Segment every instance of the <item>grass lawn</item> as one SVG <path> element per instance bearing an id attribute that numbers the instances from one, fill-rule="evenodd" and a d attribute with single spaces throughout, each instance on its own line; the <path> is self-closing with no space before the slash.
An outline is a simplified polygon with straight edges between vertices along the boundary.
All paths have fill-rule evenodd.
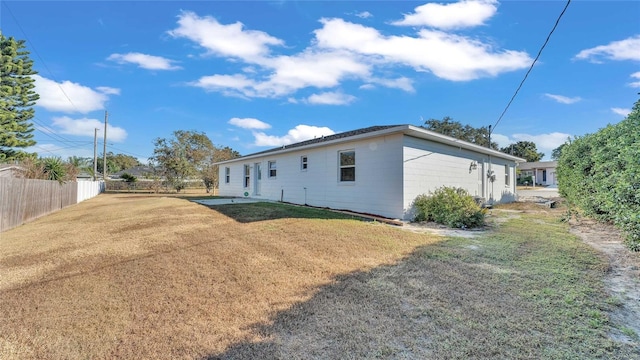
<path id="1" fill-rule="evenodd" d="M 416 358 L 539 359 L 640 358 L 638 343 L 616 343 L 606 336 L 613 326 L 606 315 L 617 303 L 604 293 L 602 278 L 607 268 L 605 260 L 569 233 L 556 211 L 493 212 L 494 230 L 472 239 L 444 238 L 350 218 L 342 214 L 278 204 L 237 204 L 210 208 L 176 197 L 106 194 L 0 234 L 0 358 L 130 358 L 187 359 L 248 358 Z"/>

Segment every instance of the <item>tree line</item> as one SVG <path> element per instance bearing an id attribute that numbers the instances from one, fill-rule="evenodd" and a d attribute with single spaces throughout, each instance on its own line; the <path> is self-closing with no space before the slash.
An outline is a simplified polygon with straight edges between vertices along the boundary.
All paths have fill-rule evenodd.
<path id="1" fill-rule="evenodd" d="M 539 161 L 543 158 L 545 154 L 538 151 L 535 143 L 530 141 L 519 141 L 500 148 L 496 142 L 490 140 L 490 126 L 476 128 L 469 125 L 465 125 L 447 116 L 441 120 L 435 119 L 430 119 L 425 121 L 422 127 L 428 130 L 481 146 L 486 147 L 519 157 L 526 159 L 529 163 Z"/>

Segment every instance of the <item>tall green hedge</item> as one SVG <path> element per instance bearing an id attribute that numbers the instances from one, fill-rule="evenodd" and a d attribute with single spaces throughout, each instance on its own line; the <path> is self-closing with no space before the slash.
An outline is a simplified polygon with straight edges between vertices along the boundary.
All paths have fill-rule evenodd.
<path id="1" fill-rule="evenodd" d="M 560 193 L 570 204 L 583 210 L 585 214 L 598 220 L 613 223 L 626 233 L 626 243 L 633 251 L 640 251 L 640 99 L 634 106 L 632 111 L 626 119 L 615 125 L 609 125 L 595 133 L 576 138 L 564 147 L 558 160 L 557 175 Z"/>

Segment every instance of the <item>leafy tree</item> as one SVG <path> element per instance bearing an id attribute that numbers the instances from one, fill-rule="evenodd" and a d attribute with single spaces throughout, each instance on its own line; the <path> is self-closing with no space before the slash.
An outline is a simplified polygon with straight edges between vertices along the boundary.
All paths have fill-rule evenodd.
<path id="1" fill-rule="evenodd" d="M 526 159 L 529 162 L 533 162 L 540 161 L 544 157 L 544 153 L 538 152 L 537 148 L 535 143 L 528 141 L 521 141 L 502 148 L 501 147 L 500 151 L 506 153 Z"/>
<path id="2" fill-rule="evenodd" d="M 113 173 L 128 169 L 137 166 L 142 165 L 139 160 L 135 157 L 129 155 L 121 154 L 115 154 L 112 152 L 107 152 L 107 167 L 108 173 Z M 100 155 L 97 160 L 97 166 L 98 172 L 103 173 L 103 157 L 104 156 Z"/>
<path id="3" fill-rule="evenodd" d="M 563 143 L 558 147 L 552 150 L 551 158 L 556 161 L 560 158 L 562 151 L 564 147 L 567 143 Z M 566 141 L 569 142 L 569 139 Z"/>
<path id="4" fill-rule="evenodd" d="M 562 148 L 558 161 L 557 174 L 560 194 L 564 197 L 573 209 L 581 209 L 584 214 L 605 222 L 612 222 L 627 234 L 626 243 L 633 250 L 640 251 L 640 161 L 640 100 L 635 103 L 632 111 L 626 119 L 615 125 L 609 125 L 595 133 L 576 138 Z"/>
<path id="5" fill-rule="evenodd" d="M 77 174 L 81 172 L 85 172 L 93 176 L 93 159 L 86 157 L 70 156 L 72 157 L 68 157 L 67 162 L 69 166 L 73 168 L 72 172 Z"/>
<path id="6" fill-rule="evenodd" d="M 444 135 L 465 141 L 485 147 L 488 147 L 489 143 L 489 126 L 485 127 L 475 128 L 469 125 L 462 125 L 459 121 L 455 121 L 446 115 L 442 120 L 432 119 L 426 120 L 423 127 L 428 130 L 440 133 Z M 491 142 L 491 148 L 497 150 L 499 145 L 495 142 Z"/>
<path id="7" fill-rule="evenodd" d="M 240 157 L 240 153 L 228 147 L 219 148 L 215 147 L 213 151 L 212 156 L 206 161 L 201 171 L 201 176 L 206 189 L 208 193 L 214 188 L 217 188 L 219 184 L 219 166 L 213 164 L 217 162 L 228 160 Z"/>
<path id="8" fill-rule="evenodd" d="M 37 141 L 33 140 L 33 124 L 29 121 L 35 113 L 32 107 L 40 97 L 34 90 L 35 86 L 32 76 L 38 73 L 32 69 L 33 62 L 29 57 L 29 52 L 25 50 L 25 40 L 16 40 L 12 37 L 6 38 L 0 31 L 0 54 L 1 58 L 0 67 L 0 161 L 23 158 L 25 153 L 14 148 L 23 148 L 35 145 Z"/>
<path id="9" fill-rule="evenodd" d="M 215 147 L 211 141 L 204 133 L 193 131 L 187 131 L 179 130 L 173 132 L 173 138 L 169 139 L 161 138 L 156 139 L 154 143 L 154 154 L 150 159 L 158 164 L 160 174 L 164 176 L 167 180 L 178 192 L 185 187 L 185 180 L 201 174 L 208 161 L 213 155 Z"/>

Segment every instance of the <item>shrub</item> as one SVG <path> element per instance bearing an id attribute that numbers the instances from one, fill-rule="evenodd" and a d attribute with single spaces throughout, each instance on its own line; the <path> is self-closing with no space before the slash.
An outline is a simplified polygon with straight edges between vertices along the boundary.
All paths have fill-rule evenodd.
<path id="1" fill-rule="evenodd" d="M 581 209 L 586 215 L 601 221 L 613 223 L 625 232 L 627 245 L 631 250 L 640 251 L 640 160 L 640 101 L 638 101 L 626 119 L 614 125 L 609 125 L 595 133 L 579 137 L 564 146 L 558 161 L 557 174 L 560 194 L 566 199 L 569 205 Z"/>
<path id="2" fill-rule="evenodd" d="M 134 183 L 139 179 L 133 175 L 127 173 L 123 173 L 121 176 L 121 177 L 125 182 L 130 183 Z"/>
<path id="3" fill-rule="evenodd" d="M 413 221 L 433 221 L 454 228 L 466 228 L 481 227 L 484 223 L 485 211 L 478 205 L 470 194 L 465 190 L 461 188 L 449 187 L 444 186 L 437 189 L 429 195 L 423 194 L 415 198 L 413 205 L 416 210 L 416 215 Z"/>

